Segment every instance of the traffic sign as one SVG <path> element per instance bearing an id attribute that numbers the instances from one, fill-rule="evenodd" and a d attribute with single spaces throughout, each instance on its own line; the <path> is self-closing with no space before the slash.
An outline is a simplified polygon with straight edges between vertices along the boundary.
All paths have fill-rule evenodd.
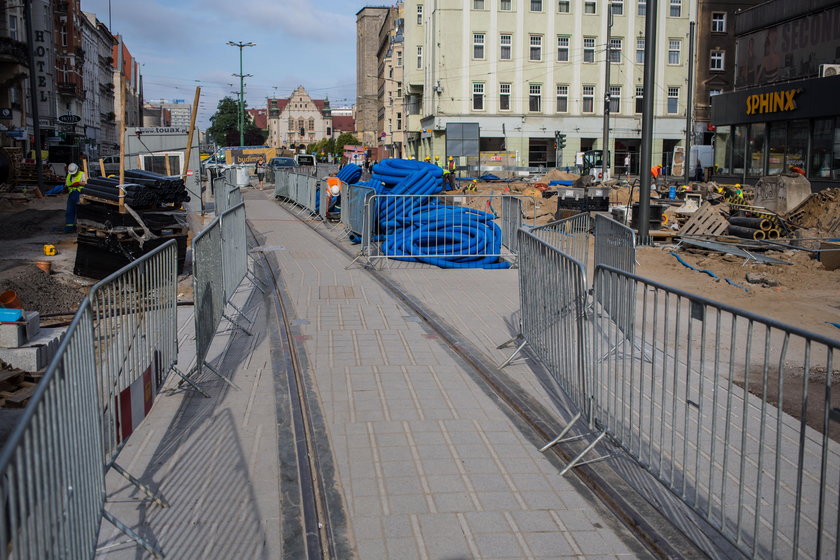
<path id="1" fill-rule="evenodd" d="M 77 123 L 81 121 L 81 117 L 77 115 L 69 114 L 65 114 L 58 117 L 58 121 L 65 124 L 73 124 Z"/>
<path id="2" fill-rule="evenodd" d="M 10 120 L 12 117 L 12 110 L 9 108 L 0 108 L 0 120 Z"/>

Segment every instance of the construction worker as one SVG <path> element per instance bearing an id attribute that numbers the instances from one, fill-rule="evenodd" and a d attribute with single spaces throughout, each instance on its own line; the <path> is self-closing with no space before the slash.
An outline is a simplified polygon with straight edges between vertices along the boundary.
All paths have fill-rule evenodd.
<path id="1" fill-rule="evenodd" d="M 71 233 L 75 231 L 76 227 L 76 207 L 79 201 L 82 190 L 86 182 L 85 174 L 76 163 L 70 163 L 67 168 L 67 175 L 65 181 L 65 187 L 69 193 L 66 209 L 65 218 L 65 233 Z"/>
<path id="2" fill-rule="evenodd" d="M 334 176 L 330 176 L 326 178 L 327 188 L 327 214 L 336 213 L 340 213 L 341 208 L 340 205 L 341 190 L 342 184 L 340 179 Z"/>
<path id="3" fill-rule="evenodd" d="M 430 156 L 425 156 L 423 161 L 429 163 L 431 162 L 431 160 Z"/>
<path id="4" fill-rule="evenodd" d="M 449 164 L 443 168 L 443 184 L 445 190 L 455 190 L 456 188 L 454 176 L 452 172 L 454 168 L 454 161 L 451 155 L 449 158 Z M 436 155 L 436 160 L 440 159 Z"/>
<path id="5" fill-rule="evenodd" d="M 662 175 L 662 170 L 663 166 L 659 164 L 651 168 L 651 174 L 654 181 L 659 177 Z"/>

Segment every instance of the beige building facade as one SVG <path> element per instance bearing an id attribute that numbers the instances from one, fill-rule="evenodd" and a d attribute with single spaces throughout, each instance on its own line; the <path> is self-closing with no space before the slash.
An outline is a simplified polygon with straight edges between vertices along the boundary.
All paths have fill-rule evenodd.
<path id="1" fill-rule="evenodd" d="M 455 151 L 514 152 L 518 166 L 574 165 L 576 152 L 601 148 L 605 94 L 611 97 L 610 147 L 614 172 L 624 173 L 625 154 L 630 154 L 632 171 L 637 173 L 641 136 L 646 6 L 645 0 L 406 0 L 402 5 L 404 25 L 403 48 L 406 143 L 405 155 L 415 157 L 452 155 L 469 164 L 475 155 Z M 659 0 L 653 163 L 670 163 L 669 153 L 685 139 L 685 110 L 690 98 L 687 91 L 689 22 L 696 12 L 696 0 Z M 608 14 L 607 10 L 614 12 L 610 43 L 611 75 L 609 86 L 604 87 Z M 554 147 L 555 132 L 566 134 L 566 147 L 557 154 Z M 472 134 L 477 124 L 478 140 L 459 136 Z M 450 139 L 447 152 L 447 128 Z"/>
<path id="2" fill-rule="evenodd" d="M 404 72 L 404 20 L 402 16 L 402 5 L 390 9 L 382 25 L 379 35 L 379 48 L 377 55 L 379 73 L 377 95 L 377 159 L 392 157 L 405 158 L 405 129 L 406 125 L 403 88 Z"/>
<path id="3" fill-rule="evenodd" d="M 307 145 L 332 136 L 333 132 L 331 113 L 328 99 L 312 99 L 303 86 L 299 86 L 292 93 L 289 98 L 282 99 L 276 98 L 270 98 L 267 103 L 268 115 L 268 137 L 266 141 L 269 146 L 277 148 L 294 146 L 298 147 Z"/>

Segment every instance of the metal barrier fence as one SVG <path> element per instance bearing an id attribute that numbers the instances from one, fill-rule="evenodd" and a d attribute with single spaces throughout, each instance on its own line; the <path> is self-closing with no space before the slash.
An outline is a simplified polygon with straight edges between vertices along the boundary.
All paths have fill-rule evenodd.
<path id="1" fill-rule="evenodd" d="M 319 185 L 319 181 L 316 177 L 294 173 L 288 173 L 287 180 L 287 193 L 285 197 L 292 202 L 313 214 L 317 214 L 319 206 L 318 201 L 318 197 L 320 193 Z M 277 190 L 277 186 L 274 193 L 277 197 Z"/>
<path id="2" fill-rule="evenodd" d="M 248 272 L 245 205 L 241 202 L 220 216 L 221 228 L 221 249 L 223 268 L 224 300 L 229 302 Z"/>
<path id="3" fill-rule="evenodd" d="M 513 253 L 518 253 L 518 237 L 517 233 L 523 223 L 522 214 L 522 203 L 521 198 L 504 194 L 501 198 L 502 214 L 501 228 L 502 232 L 502 244 L 508 248 Z"/>
<path id="4" fill-rule="evenodd" d="M 390 195 L 374 194 L 369 196 L 362 214 L 363 225 L 361 255 L 373 266 L 374 261 L 425 259 L 491 259 L 496 258 L 515 262 L 516 255 L 501 244 L 503 234 L 499 224 L 509 221 L 523 220 L 520 210 L 514 204 L 502 204 L 502 196 L 477 194 L 443 195 Z M 515 216 L 506 216 L 507 211 L 515 212 Z M 511 194 L 508 198 L 519 198 Z M 533 220 L 527 226 L 533 226 Z"/>
<path id="5" fill-rule="evenodd" d="M 85 300 L 70 325 L 56 355 L 37 387 L 22 417 L 0 455 L 2 482 L 0 486 L 0 559 L 92 558 L 104 509 L 105 495 L 101 421 L 99 413 L 92 316 L 89 300 Z"/>
<path id="6" fill-rule="evenodd" d="M 590 232 L 592 228 L 592 219 L 588 213 L 582 213 L 577 215 L 534 228 L 533 232 L 536 236 L 582 264 L 585 271 L 588 263 Z"/>
<path id="7" fill-rule="evenodd" d="M 195 310 L 194 314 L 196 343 L 196 368 L 199 372 L 206 363 L 206 357 L 213 339 L 223 316 L 226 303 L 223 266 L 221 217 L 219 215 L 194 238 L 192 243 L 193 255 L 193 285 Z"/>
<path id="8" fill-rule="evenodd" d="M 558 384 L 571 398 L 588 421 L 591 373 L 588 361 L 588 329 L 584 328 L 586 324 L 587 295 L 585 266 L 580 262 L 572 258 L 536 234 L 521 228 L 518 232 L 521 321 L 521 335 Z M 558 442 L 566 433 L 559 436 L 552 444 Z M 523 341 L 516 352 L 525 347 Z"/>
<path id="9" fill-rule="evenodd" d="M 227 195 L 227 202 L 225 211 L 230 209 L 243 202 L 243 198 L 240 186 L 233 186 L 228 189 Z"/>
<path id="10" fill-rule="evenodd" d="M 274 195 L 275 198 L 289 198 L 289 187 L 290 175 L 293 173 L 287 168 L 282 168 L 274 170 L 274 182 L 275 186 Z"/>
<path id="11" fill-rule="evenodd" d="M 177 246 L 173 239 L 96 284 L 89 293 L 93 323 L 96 364 L 104 438 L 105 462 L 125 474 L 113 461 L 129 436 L 146 415 L 166 377 L 177 361 Z"/>
<path id="12" fill-rule="evenodd" d="M 636 244 L 634 231 L 630 228 L 601 214 L 596 214 L 594 229 L 594 257 L 595 265 L 606 265 L 630 273 L 635 273 L 636 256 L 635 251 Z"/>
<path id="13" fill-rule="evenodd" d="M 832 386 L 840 375 L 840 342 L 811 333 L 611 268 L 598 266 L 595 273 L 594 345 L 595 393 L 595 422 L 659 481 L 748 556 L 755 558 L 833 558 L 840 554 L 840 443 L 840 428 L 829 419 L 838 400 Z M 632 321 L 631 337 L 609 314 L 601 312 L 600 304 L 629 311 Z"/>
<path id="14" fill-rule="evenodd" d="M 371 187 L 356 185 L 346 185 L 343 189 L 342 193 L 341 222 L 349 233 L 360 235 L 365 231 L 365 208 L 369 206 L 370 199 L 375 193 L 375 189 Z"/>

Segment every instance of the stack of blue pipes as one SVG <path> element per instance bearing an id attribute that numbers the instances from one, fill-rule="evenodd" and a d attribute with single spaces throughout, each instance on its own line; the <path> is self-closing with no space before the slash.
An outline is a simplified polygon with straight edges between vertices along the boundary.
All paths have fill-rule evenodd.
<path id="1" fill-rule="evenodd" d="M 448 204 L 432 196 L 443 191 L 442 169 L 434 164 L 412 160 L 386 159 L 373 166 L 371 179 L 358 184 L 374 188 L 377 195 L 412 195 L 408 196 L 377 196 L 376 203 L 377 232 L 383 240 L 382 248 L 385 255 L 398 260 L 423 263 L 445 268 L 473 268 L 494 269 L 509 268 L 510 263 L 500 260 L 502 233 L 493 220 L 498 216 L 490 213 Z"/>

